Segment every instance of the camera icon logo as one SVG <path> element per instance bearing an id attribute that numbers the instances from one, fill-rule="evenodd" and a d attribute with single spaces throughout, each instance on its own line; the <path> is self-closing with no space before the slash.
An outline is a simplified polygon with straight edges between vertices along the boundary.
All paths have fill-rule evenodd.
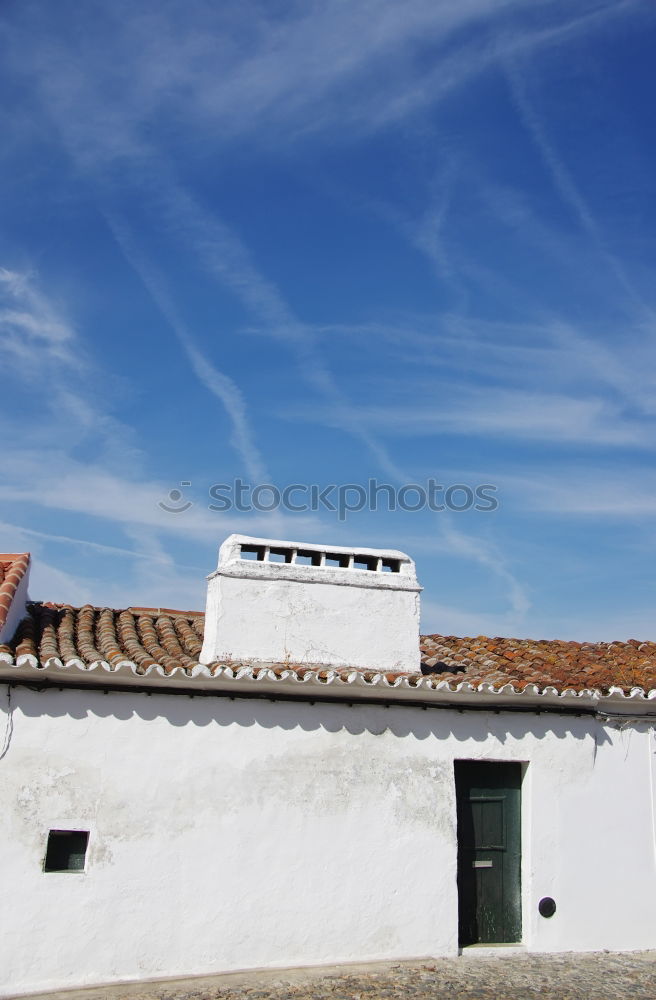
<path id="1" fill-rule="evenodd" d="M 163 510 L 169 513 L 181 513 L 189 509 L 193 506 L 193 502 L 184 498 L 183 491 L 177 488 L 173 488 L 169 492 L 168 496 L 165 501 L 158 501 L 158 506 Z M 179 483 L 181 487 L 187 487 L 191 486 L 191 481 L 183 481 Z"/>

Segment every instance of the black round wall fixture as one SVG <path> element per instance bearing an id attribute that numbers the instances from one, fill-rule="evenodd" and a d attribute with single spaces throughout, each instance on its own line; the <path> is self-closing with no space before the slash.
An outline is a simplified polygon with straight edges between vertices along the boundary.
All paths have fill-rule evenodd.
<path id="1" fill-rule="evenodd" d="M 539 901 L 538 908 L 540 915 L 547 918 L 552 917 L 556 911 L 556 904 L 554 899 L 550 897 L 544 897 Z"/>

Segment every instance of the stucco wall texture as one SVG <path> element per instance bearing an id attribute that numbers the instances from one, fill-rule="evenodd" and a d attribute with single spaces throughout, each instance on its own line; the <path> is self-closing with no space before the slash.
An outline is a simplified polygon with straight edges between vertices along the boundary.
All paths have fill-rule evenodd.
<path id="1" fill-rule="evenodd" d="M 628 950 L 654 947 L 656 878 L 653 805 L 654 738 L 646 722 L 617 728 L 584 716 L 275 701 L 219 697 L 24 688 L 0 686 L 0 741 L 4 732 L 6 753 L 0 761 L 0 885 L 0 990 L 5 993 L 143 978 L 187 975 L 242 969 L 457 954 L 456 820 L 454 759 L 519 760 L 526 764 L 522 793 L 523 944 L 531 951 Z M 44 873 L 43 863 L 49 829 L 82 829 L 91 832 L 84 873 Z M 538 915 L 538 900 L 553 895 L 559 908 L 550 920 Z"/>
<path id="2" fill-rule="evenodd" d="M 264 661 L 320 664 L 382 670 L 420 671 L 419 629 L 420 603 L 415 564 L 406 554 L 395 550 L 331 548 L 303 543 L 281 542 L 233 534 L 220 545 L 218 568 L 208 579 L 204 642 L 199 661 L 205 664 L 231 659 L 251 662 Z M 259 547 L 264 561 L 243 559 L 242 546 Z M 326 565 L 326 555 L 340 556 L 350 568 L 336 568 Z M 299 553 L 317 557 L 321 565 L 304 565 L 296 562 Z M 272 550 L 292 560 L 289 564 L 268 561 Z M 369 559 L 374 571 L 354 568 L 354 560 Z M 380 568 L 385 560 L 393 562 L 397 571 L 386 573 Z"/>

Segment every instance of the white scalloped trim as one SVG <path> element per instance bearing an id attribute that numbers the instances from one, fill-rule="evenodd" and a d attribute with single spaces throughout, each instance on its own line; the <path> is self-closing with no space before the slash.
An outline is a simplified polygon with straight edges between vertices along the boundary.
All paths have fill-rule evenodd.
<path id="1" fill-rule="evenodd" d="M 193 689 L 195 682 L 219 681 L 240 684 L 247 682 L 267 686 L 334 688 L 403 692 L 420 693 L 441 700 L 442 695 L 467 697 L 475 694 L 481 701 L 505 698 L 529 701 L 536 698 L 569 703 L 579 701 L 636 703 L 656 700 L 656 689 L 646 690 L 634 686 L 629 693 L 613 685 L 606 696 L 598 689 L 575 690 L 567 687 L 561 691 L 551 684 L 541 688 L 533 682 L 519 690 L 510 682 L 496 686 L 491 682 L 483 682 L 476 686 L 465 680 L 453 684 L 443 679 L 436 682 L 431 675 L 401 676 L 390 681 L 384 672 L 351 670 L 347 672 L 328 668 L 305 668 L 301 676 L 293 668 L 283 668 L 278 674 L 268 664 L 221 664 L 213 668 L 197 663 L 187 669 L 179 665 L 169 672 L 159 663 L 152 663 L 143 671 L 132 660 L 124 659 L 113 665 L 103 659 L 87 664 L 76 656 L 64 662 L 56 657 L 51 657 L 41 666 L 34 654 L 23 654 L 16 658 L 4 652 L 0 655 L 0 665 L 18 669 L 30 668 L 42 673 L 54 674 L 82 672 L 86 675 L 110 675 L 112 680 L 130 679 L 133 683 L 148 677 L 181 682 L 171 686 Z M 402 698 L 399 703 L 412 705 L 412 699 Z"/>
<path id="2" fill-rule="evenodd" d="M 30 666 L 36 669 L 45 669 L 41 667 L 37 659 L 34 655 L 30 654 L 23 654 L 16 659 L 16 666 L 21 667 L 26 666 Z"/>

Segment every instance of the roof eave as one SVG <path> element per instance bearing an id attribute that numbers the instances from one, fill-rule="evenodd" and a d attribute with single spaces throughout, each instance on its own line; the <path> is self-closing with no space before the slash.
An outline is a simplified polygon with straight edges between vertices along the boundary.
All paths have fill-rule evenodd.
<path id="1" fill-rule="evenodd" d="M 110 689 L 134 689 L 192 695 L 196 693 L 247 697 L 252 695 L 308 701 L 373 702 L 391 705 L 499 711 L 553 712 L 594 714 L 609 721 L 656 721 L 656 689 L 647 692 L 636 687 L 627 694 L 620 688 L 612 688 L 606 695 L 597 690 L 558 690 L 550 685 L 542 689 L 531 684 L 518 691 L 511 683 L 498 688 L 490 684 L 472 685 L 466 682 L 454 684 L 422 675 L 397 677 L 390 682 L 382 672 L 367 676 L 358 671 L 306 670 L 302 676 L 292 670 L 252 666 L 222 665 L 210 668 L 197 663 L 190 671 L 179 667 L 168 673 L 158 664 L 151 664 L 143 673 L 127 658 L 114 667 L 104 660 L 87 665 L 77 658 L 66 663 L 51 658 L 43 667 L 30 655 L 19 656 L 15 661 L 9 654 L 0 653 L 0 682 Z"/>

